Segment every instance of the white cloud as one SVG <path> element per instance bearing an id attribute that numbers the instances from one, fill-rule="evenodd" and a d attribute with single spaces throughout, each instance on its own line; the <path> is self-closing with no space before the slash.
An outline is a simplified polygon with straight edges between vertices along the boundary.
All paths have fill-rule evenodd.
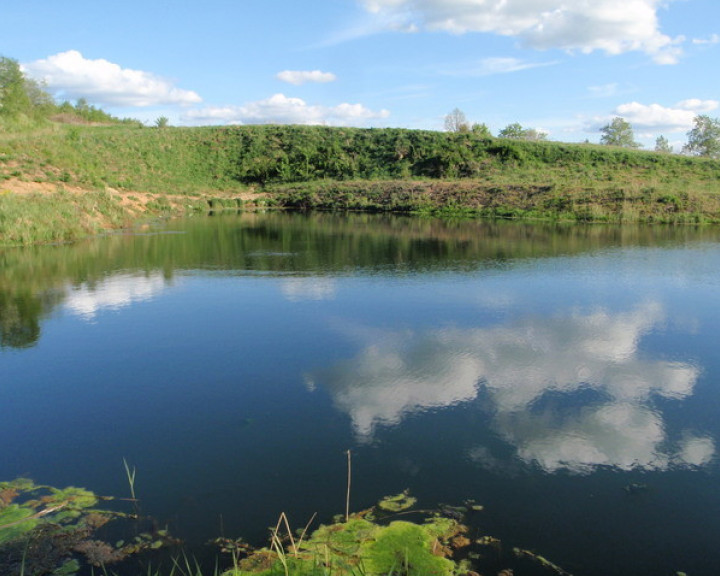
<path id="1" fill-rule="evenodd" d="M 530 62 L 511 57 L 490 57 L 482 60 L 475 65 L 470 64 L 444 71 L 446 75 L 457 76 L 486 76 L 498 74 L 512 73 L 524 70 L 554 65 L 557 62 Z"/>
<path id="2" fill-rule="evenodd" d="M 664 2 L 660 0 L 576 0 L 572 2 L 565 0 L 504 0 L 500 2 L 488 2 L 484 0 L 361 0 L 361 4 L 371 13 L 383 20 L 395 23 L 402 21 L 405 25 L 460 34 L 468 32 L 492 33 L 520 38 L 527 46 L 538 49 L 557 48 L 588 53 L 598 49 L 612 55 L 632 51 L 641 51 L 650 55 L 658 64 L 676 63 L 681 53 L 679 45 L 685 39 L 681 37 L 673 39 L 660 32 L 657 11 Z"/>
<path id="3" fill-rule="evenodd" d="M 323 72 L 319 70 L 309 71 L 296 71 L 286 70 L 277 74 L 277 78 L 282 81 L 295 85 L 301 85 L 308 82 L 321 83 L 326 83 L 335 81 L 337 78 L 334 73 L 327 72 Z"/>
<path id="4" fill-rule="evenodd" d="M 693 44 L 698 45 L 716 44 L 720 43 L 720 34 L 713 34 L 707 38 L 697 38 L 692 40 Z"/>
<path id="5" fill-rule="evenodd" d="M 677 103 L 677 108 L 691 111 L 698 114 L 710 112 L 716 109 L 720 106 L 720 101 L 714 100 L 687 99 Z"/>
<path id="6" fill-rule="evenodd" d="M 390 114 L 388 110 L 373 111 L 360 104 L 343 103 L 332 107 L 317 105 L 310 105 L 300 98 L 287 97 L 283 94 L 276 94 L 267 99 L 250 103 L 240 106 L 212 107 L 189 111 L 183 115 L 183 120 L 190 123 L 245 124 L 263 124 L 267 123 L 280 124 L 331 125 L 349 126 L 364 125 L 374 120 L 387 118 Z"/>
<path id="7" fill-rule="evenodd" d="M 700 466 L 709 462 L 716 452 L 712 438 L 682 434 L 682 439 L 671 449 L 666 426 L 654 399 L 681 401 L 691 396 L 699 374 L 698 368 L 688 364 L 650 359 L 638 352 L 643 335 L 656 331 L 665 319 L 660 305 L 647 304 L 625 313 L 612 314 L 601 310 L 548 318 L 530 318 L 513 325 L 474 329 L 457 329 L 367 336 L 374 341 L 355 357 L 307 378 L 328 388 L 337 407 L 349 415 L 358 439 L 371 439 L 377 427 L 397 425 L 410 414 L 475 400 L 481 387 L 494 430 L 514 447 L 520 459 L 552 472 L 562 469 L 583 473 L 602 465 L 623 468 L 665 469 L 671 466 Z M 488 451 L 480 446 L 470 454 L 488 464 Z M 593 400 L 580 405 L 573 399 L 578 392 L 591 395 Z"/>
<path id="8" fill-rule="evenodd" d="M 143 107 L 157 105 L 189 105 L 199 103 L 202 99 L 197 93 L 175 87 L 172 83 L 149 72 L 122 68 L 118 65 L 103 59 L 92 60 L 84 58 L 82 54 L 74 49 L 23 65 L 23 70 L 31 76 L 44 82 L 50 90 L 70 99 L 85 98 L 91 102 L 103 105 Z"/>
<path id="9" fill-rule="evenodd" d="M 673 107 L 666 107 L 656 103 L 647 105 L 636 102 L 632 102 L 619 105 L 614 112 L 614 116 L 620 116 L 629 122 L 638 133 L 677 132 L 686 132 L 692 128 L 695 116 L 714 110 L 720 106 L 720 102 L 713 100 L 688 99 L 678 103 Z"/>

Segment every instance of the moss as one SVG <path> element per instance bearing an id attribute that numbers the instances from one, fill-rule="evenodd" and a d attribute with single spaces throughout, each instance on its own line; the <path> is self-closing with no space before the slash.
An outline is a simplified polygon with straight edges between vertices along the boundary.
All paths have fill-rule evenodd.
<path id="1" fill-rule="evenodd" d="M 367 544 L 364 551 L 365 563 L 369 574 L 400 574 L 410 576 L 436 576 L 453 575 L 455 566 L 451 560 L 433 553 L 438 545 L 436 540 L 426 527 L 407 522 L 397 521 L 382 529 L 374 540 Z"/>

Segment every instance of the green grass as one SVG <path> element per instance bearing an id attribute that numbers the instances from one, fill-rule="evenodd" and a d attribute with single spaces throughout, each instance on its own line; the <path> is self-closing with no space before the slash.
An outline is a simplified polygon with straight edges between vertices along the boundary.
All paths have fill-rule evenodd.
<path id="1" fill-rule="evenodd" d="M 108 228 L 119 228 L 127 222 L 128 215 L 115 198 L 104 191 L 90 192 L 78 195 L 65 192 L 59 187 L 58 192 L 51 194 L 29 194 L 20 196 L 14 194 L 0 193 L 0 245 L 15 245 L 66 242 L 97 233 Z"/>
<path id="2" fill-rule="evenodd" d="M 263 205 L 302 209 L 388 211 L 458 217 L 527 218 L 603 222 L 703 223 L 720 221 L 720 161 L 596 145 L 521 141 L 417 130 L 276 126 L 213 127 L 153 129 L 131 124 L 107 126 L 65 125 L 46 122 L 0 130 L 0 192 L 6 179 L 17 179 L 92 190 L 108 189 L 185 196 L 190 204 L 212 195 L 218 198 L 212 208 L 238 207 L 237 201 L 219 199 L 250 191 L 265 191 Z M 5 213 L 1 244 L 61 241 L 94 232 L 89 222 L 73 222 L 72 198 L 23 197 L 27 212 L 6 199 L 0 209 Z M 119 226 L 122 216 L 108 204 L 102 205 L 111 226 Z M 41 202 L 54 202 L 62 218 L 43 213 Z M 169 209 L 160 197 L 149 209 L 158 212 Z M 7 228 L 9 220 L 20 224 L 15 230 Z M 84 214 L 90 207 L 82 204 L 78 210 Z M 39 225 L 27 227 L 38 218 Z"/>

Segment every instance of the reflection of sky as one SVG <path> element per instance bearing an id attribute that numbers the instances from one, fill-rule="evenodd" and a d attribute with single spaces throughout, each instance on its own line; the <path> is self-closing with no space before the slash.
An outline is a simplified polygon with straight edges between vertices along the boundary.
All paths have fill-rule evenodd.
<path id="1" fill-rule="evenodd" d="M 165 288 L 166 281 L 160 272 L 142 276 L 126 274 L 116 275 L 105 279 L 92 285 L 84 284 L 77 288 L 73 288 L 65 300 L 65 308 L 71 312 L 91 321 L 101 310 L 113 310 L 128 306 L 135 302 L 149 300 Z"/>
<path id="2" fill-rule="evenodd" d="M 336 405 L 350 416 L 358 437 L 370 438 L 378 425 L 395 426 L 409 413 L 474 400 L 482 388 L 492 407 L 492 427 L 515 448 L 522 461 L 536 463 L 548 471 L 567 469 L 582 473 L 602 464 L 627 469 L 635 468 L 662 469 L 674 465 L 706 465 L 716 450 L 712 439 L 684 434 L 682 438 L 668 439 L 662 414 L 652 404 L 656 398 L 680 400 L 692 395 L 699 370 L 690 364 L 647 358 L 637 348 L 643 336 L 663 326 L 664 314 L 660 305 L 648 303 L 626 313 L 611 313 L 604 310 L 578 311 L 565 316 L 524 318 L 512 324 L 478 329 L 449 329 L 433 331 L 384 334 L 354 357 L 317 376 L 332 392 Z M 471 456 L 484 465 L 488 452 L 480 446 Z"/>
<path id="3" fill-rule="evenodd" d="M 281 287 L 282 294 L 290 301 L 314 301 L 329 300 L 335 298 L 336 288 L 335 282 L 332 278 L 312 277 L 294 277 L 283 279 Z"/>

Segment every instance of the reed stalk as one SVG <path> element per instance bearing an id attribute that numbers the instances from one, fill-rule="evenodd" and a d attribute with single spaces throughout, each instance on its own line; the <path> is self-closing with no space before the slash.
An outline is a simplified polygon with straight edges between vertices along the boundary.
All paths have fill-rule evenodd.
<path id="1" fill-rule="evenodd" d="M 348 448 L 347 453 L 347 480 L 346 503 L 346 511 L 345 518 L 346 524 L 349 520 L 350 501 L 351 485 L 352 468 L 351 457 L 351 452 Z"/>

